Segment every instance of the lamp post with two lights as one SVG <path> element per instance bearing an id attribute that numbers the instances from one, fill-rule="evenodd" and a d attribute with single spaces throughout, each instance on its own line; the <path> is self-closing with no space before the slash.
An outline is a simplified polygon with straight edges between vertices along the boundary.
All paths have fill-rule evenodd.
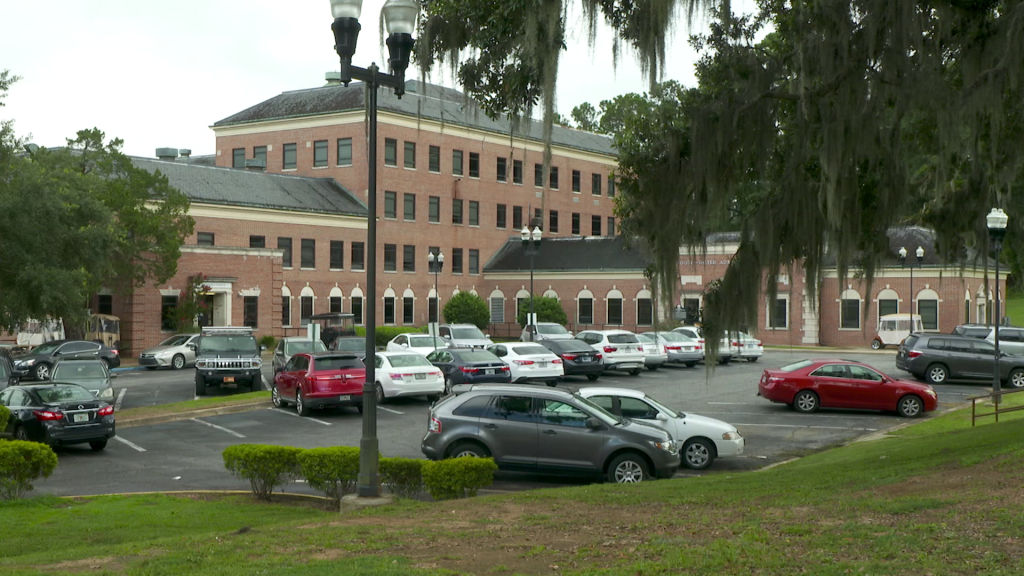
<path id="1" fill-rule="evenodd" d="M 993 316 L 994 324 L 994 339 L 995 351 L 993 381 L 993 391 L 996 395 L 993 400 L 998 406 L 1001 387 L 1000 354 L 999 341 L 1000 310 L 999 293 L 999 258 L 1003 239 L 1005 235 L 1008 221 L 1008 217 L 1002 209 L 993 208 L 986 218 L 986 222 L 993 245 L 995 264 L 995 287 Z"/>
<path id="2" fill-rule="evenodd" d="M 910 302 L 911 326 L 914 326 L 913 314 L 916 314 L 914 307 L 913 273 L 913 264 L 910 267 Z M 901 247 L 898 254 L 901 266 L 906 267 L 906 261 L 908 253 L 905 247 Z M 915 252 L 918 267 L 921 267 L 924 255 L 924 249 L 920 245 Z"/>
<path id="3" fill-rule="evenodd" d="M 434 289 L 435 293 L 434 304 L 434 310 L 435 314 L 433 320 L 427 319 L 434 323 L 439 322 L 440 314 L 440 292 L 438 282 L 438 274 L 442 271 L 445 257 L 439 248 L 436 255 L 432 252 L 428 252 L 428 265 L 429 269 L 434 275 Z M 438 336 L 436 333 L 432 333 L 435 352 L 437 349 L 437 340 Z"/>
<path id="4" fill-rule="evenodd" d="M 536 223 L 531 234 L 528 226 L 523 227 L 520 234 L 522 245 L 525 251 L 530 257 L 530 303 L 529 316 L 527 320 L 527 326 L 532 326 L 532 330 L 529 330 L 531 342 L 535 341 L 535 334 L 537 329 L 534 308 L 534 280 L 535 256 L 539 252 L 542 236 L 542 232 Z"/>

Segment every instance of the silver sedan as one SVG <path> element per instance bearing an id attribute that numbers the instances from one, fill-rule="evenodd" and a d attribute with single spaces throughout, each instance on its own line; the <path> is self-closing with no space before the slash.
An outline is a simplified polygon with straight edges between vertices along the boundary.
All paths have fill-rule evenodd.
<path id="1" fill-rule="evenodd" d="M 160 345 L 144 350 L 139 357 L 139 365 L 151 369 L 155 369 L 163 367 L 171 367 L 175 369 L 181 369 L 194 364 L 196 359 L 196 353 L 194 349 L 190 348 L 188 344 L 194 344 L 200 335 L 201 334 L 178 334 L 163 341 Z"/>
<path id="2" fill-rule="evenodd" d="M 704 359 L 704 351 L 700 342 L 678 332 L 659 332 L 646 332 L 644 335 L 657 339 L 659 344 L 667 354 L 669 363 L 683 363 L 688 367 L 692 367 Z"/>

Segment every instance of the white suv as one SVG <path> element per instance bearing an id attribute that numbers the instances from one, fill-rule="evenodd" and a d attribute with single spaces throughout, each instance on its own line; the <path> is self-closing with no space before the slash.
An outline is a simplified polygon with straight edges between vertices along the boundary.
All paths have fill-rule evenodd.
<path id="1" fill-rule="evenodd" d="M 631 375 L 638 376 L 645 365 L 645 356 L 642 344 L 635 334 L 624 330 L 589 330 L 578 333 L 576 338 L 588 344 L 603 355 L 605 370 L 627 370 Z"/>

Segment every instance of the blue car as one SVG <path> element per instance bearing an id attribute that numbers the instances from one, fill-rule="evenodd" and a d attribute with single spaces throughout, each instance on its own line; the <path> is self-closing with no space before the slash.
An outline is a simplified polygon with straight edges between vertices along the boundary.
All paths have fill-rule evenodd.
<path id="1" fill-rule="evenodd" d="M 511 372 L 509 366 L 491 352 L 485 350 L 464 348 L 447 348 L 434 351 L 427 355 L 427 359 L 435 366 L 441 370 L 445 378 L 445 394 L 449 394 L 455 384 L 506 383 L 511 382 Z"/>

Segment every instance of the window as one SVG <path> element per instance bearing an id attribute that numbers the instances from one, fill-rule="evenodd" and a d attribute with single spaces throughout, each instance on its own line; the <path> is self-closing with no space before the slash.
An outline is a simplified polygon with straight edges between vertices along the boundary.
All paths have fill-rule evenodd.
<path id="1" fill-rule="evenodd" d="M 523 208 L 520 206 L 514 206 L 513 209 L 513 229 L 520 230 L 523 226 Z"/>
<path id="2" fill-rule="evenodd" d="M 250 235 L 249 244 L 250 242 L 250 248 L 266 248 L 265 236 Z"/>
<path id="3" fill-rule="evenodd" d="M 282 155 L 283 153 L 283 169 L 295 169 L 297 165 L 297 145 L 294 143 L 283 144 Z"/>
<path id="4" fill-rule="evenodd" d="M 917 313 L 921 316 L 923 330 L 938 330 L 938 300 L 934 299 L 921 299 L 919 298 L 917 302 L 918 309 Z"/>
<path id="5" fill-rule="evenodd" d="M 428 216 L 429 222 L 434 223 L 439 223 L 440 219 L 439 211 L 440 209 L 440 197 L 434 196 L 429 196 Z"/>
<path id="6" fill-rule="evenodd" d="M 363 242 L 351 242 L 351 270 L 364 270 L 364 255 L 365 251 Z"/>
<path id="7" fill-rule="evenodd" d="M 613 175 L 609 175 L 607 178 L 608 188 L 608 197 L 615 197 L 615 179 Z"/>
<path id="8" fill-rule="evenodd" d="M 498 182 L 507 182 L 507 159 L 503 157 L 498 157 L 497 159 L 496 178 Z"/>
<path id="9" fill-rule="evenodd" d="M 343 300 L 341 296 L 331 296 L 329 299 L 329 313 L 342 313 L 342 300 Z"/>
<path id="10" fill-rule="evenodd" d="M 301 239 L 301 268 L 315 268 L 315 239 Z"/>
<path id="11" fill-rule="evenodd" d="M 554 190 L 558 190 L 558 168 L 553 166 L 550 167 L 549 180 L 549 187 Z"/>
<path id="12" fill-rule="evenodd" d="M 452 204 L 452 224 L 463 224 L 463 201 L 460 199 L 453 199 Z"/>
<path id="13" fill-rule="evenodd" d="M 328 164 L 328 141 L 326 140 L 314 141 L 314 167 L 326 167 Z"/>
<path id="14" fill-rule="evenodd" d="M 841 299 L 841 329 L 860 329 L 860 302 L 859 295 L 854 291 L 846 290 Z"/>
<path id="15" fill-rule="evenodd" d="M 265 168 L 267 165 L 267 146 L 257 146 L 253 148 L 253 154 L 254 159 L 260 161 L 261 166 Z"/>
<path id="16" fill-rule="evenodd" d="M 385 191 L 384 212 L 384 217 L 388 219 L 397 219 L 397 193 L 392 191 Z"/>
<path id="17" fill-rule="evenodd" d="M 384 324 L 389 325 L 395 325 L 395 296 L 385 296 L 383 301 L 384 305 Z"/>
<path id="18" fill-rule="evenodd" d="M 621 325 L 623 320 L 622 307 L 622 298 L 610 297 L 607 301 L 607 324 L 612 325 Z"/>
<path id="19" fill-rule="evenodd" d="M 558 212 L 552 209 L 549 213 L 549 222 L 548 231 L 551 233 L 558 233 Z"/>
<path id="20" fill-rule="evenodd" d="M 479 201 L 469 201 L 469 225 L 474 226 L 479 226 Z"/>
<path id="21" fill-rule="evenodd" d="M 161 330 L 172 331 L 177 328 L 178 320 L 175 316 L 175 310 L 178 304 L 178 296 L 162 296 L 161 301 Z"/>
<path id="22" fill-rule="evenodd" d="M 453 150 L 452 173 L 457 176 L 463 176 L 463 151 L 459 150 Z"/>
<path id="23" fill-rule="evenodd" d="M 518 317 L 520 311 L 526 311 L 527 314 L 529 314 L 529 309 L 530 297 L 517 297 L 516 302 L 516 316 Z M 520 292 L 526 292 L 525 291 Z"/>
<path id="24" fill-rule="evenodd" d="M 451 272 L 454 274 L 463 274 L 463 249 L 459 248 L 453 248 L 452 252 L 451 261 Z"/>
<path id="25" fill-rule="evenodd" d="M 243 325 L 254 329 L 258 327 L 258 296 L 243 296 Z"/>
<path id="26" fill-rule="evenodd" d="M 438 322 L 438 300 L 436 296 L 428 297 L 428 323 Z"/>
<path id="27" fill-rule="evenodd" d="M 572 228 L 571 233 L 574 235 L 580 235 L 580 213 L 572 213 Z"/>
<path id="28" fill-rule="evenodd" d="M 384 164 L 387 166 L 397 166 L 397 140 L 389 138 L 385 138 Z"/>
<path id="29" fill-rule="evenodd" d="M 489 298 L 490 310 L 490 322 L 495 324 L 500 323 L 504 323 L 504 298 L 497 296 L 493 296 Z"/>
<path id="30" fill-rule="evenodd" d="M 479 250 L 475 249 L 469 249 L 469 273 L 472 275 L 479 274 Z"/>
<path id="31" fill-rule="evenodd" d="M 602 220 L 601 216 L 594 215 L 592 218 L 592 231 L 591 236 L 601 236 L 601 230 Z"/>
<path id="32" fill-rule="evenodd" d="M 292 268 L 292 238 L 278 237 L 277 242 L 277 248 L 283 251 L 282 266 L 285 268 Z"/>
<path id="33" fill-rule="evenodd" d="M 768 328 L 773 329 L 788 329 L 788 298 L 781 296 L 777 296 L 773 304 L 769 306 L 768 315 Z"/>
<path id="34" fill-rule="evenodd" d="M 964 323 L 970 323 L 970 308 L 971 302 L 968 297 L 964 302 Z"/>
<path id="35" fill-rule="evenodd" d="M 213 246 L 215 237 L 214 233 L 204 232 L 197 232 L 197 245 L 202 245 Z"/>
<path id="36" fill-rule="evenodd" d="M 97 309 L 99 314 L 113 314 L 112 307 L 112 295 L 106 294 L 99 294 L 97 300 Z"/>
<path id="37" fill-rule="evenodd" d="M 415 221 L 416 215 L 416 194 L 406 193 L 404 195 L 404 220 L 409 221 Z"/>
<path id="38" fill-rule="evenodd" d="M 638 298 L 637 303 L 637 325 L 648 326 L 653 325 L 653 302 L 651 298 Z"/>
<path id="39" fill-rule="evenodd" d="M 601 195 L 602 182 L 602 178 L 600 174 L 592 174 L 592 195 L 599 196 Z"/>
<path id="40" fill-rule="evenodd" d="M 616 232 L 615 225 L 615 217 L 607 217 L 607 227 L 608 225 L 607 232 L 608 236 L 614 236 Z"/>
<path id="41" fill-rule="evenodd" d="M 440 173 L 440 147 L 438 146 L 430 145 L 428 149 L 428 170 L 433 173 Z"/>
<path id="42" fill-rule="evenodd" d="M 291 300 L 290 295 L 282 295 L 282 326 L 290 326 L 291 324 L 290 319 L 291 315 L 290 302 Z"/>
<path id="43" fill-rule="evenodd" d="M 403 272 L 415 272 L 415 245 L 403 245 Z"/>
<path id="44" fill-rule="evenodd" d="M 581 428 L 585 428 L 587 420 L 591 417 L 589 414 L 574 406 L 555 400 L 542 400 L 543 404 L 540 414 L 540 421 L 546 425 L 554 425 Z"/>
<path id="45" fill-rule="evenodd" d="M 878 299 L 878 312 L 879 316 L 883 316 L 898 313 L 898 299 Z"/>
<path id="46" fill-rule="evenodd" d="M 541 164 L 535 163 L 535 187 L 543 187 L 543 165 Z"/>
<path id="47" fill-rule="evenodd" d="M 393 244 L 384 244 L 384 271 L 389 271 L 393 272 L 397 271 L 397 245 Z"/>
<path id="48" fill-rule="evenodd" d="M 337 166 L 348 166 L 352 164 L 352 138 L 339 138 L 337 141 Z"/>
<path id="49" fill-rule="evenodd" d="M 236 148 L 232 150 L 232 168 L 245 168 L 245 148 Z"/>
<path id="50" fill-rule="evenodd" d="M 313 296 L 307 296 L 300 296 L 300 326 L 305 326 L 309 324 L 310 318 L 313 314 L 313 304 L 314 300 Z"/>
<path id="51" fill-rule="evenodd" d="M 406 296 L 407 297 L 403 297 L 403 324 L 410 325 L 415 323 L 414 318 L 414 298 Z"/>
<path id="52" fill-rule="evenodd" d="M 513 160 L 513 183 L 521 185 L 523 182 L 523 162 L 520 160 Z"/>
<path id="53" fill-rule="evenodd" d="M 498 204 L 496 212 L 496 227 L 500 229 L 505 229 L 507 222 L 507 209 L 506 205 L 502 204 Z"/>
<path id="54" fill-rule="evenodd" d="M 470 152 L 469 157 L 469 176 L 472 178 L 479 178 L 480 172 L 480 162 L 479 153 Z"/>
<path id="55" fill-rule="evenodd" d="M 338 241 L 332 240 L 330 243 L 330 269 L 340 269 L 344 268 L 344 241 Z"/>
<path id="56" fill-rule="evenodd" d="M 685 324 L 693 325 L 701 321 L 700 306 L 700 298 L 682 298 L 682 304 L 686 317 L 684 321 Z"/>
<path id="57" fill-rule="evenodd" d="M 541 208 L 535 208 L 534 211 L 533 218 L 530 223 L 531 230 L 534 227 L 540 227 L 543 231 L 543 214 Z"/>
<path id="58" fill-rule="evenodd" d="M 581 174 L 579 170 L 572 170 L 572 191 L 577 193 L 581 191 Z"/>
<path id="59" fill-rule="evenodd" d="M 634 419 L 656 419 L 658 411 L 644 401 L 636 398 L 620 397 L 620 412 L 623 417 Z"/>
<path id="60" fill-rule="evenodd" d="M 486 411 L 481 418 L 500 420 L 526 422 L 534 422 L 536 421 L 532 411 L 532 405 L 533 401 L 531 397 L 502 396 L 495 399 L 495 402 Z"/>
<path id="61" fill-rule="evenodd" d="M 578 300 L 578 324 L 593 324 L 593 299 L 589 297 L 583 297 Z"/>
<path id="62" fill-rule="evenodd" d="M 351 312 L 354 316 L 354 324 L 359 325 L 363 324 L 363 296 L 352 296 L 350 300 L 351 304 Z"/>
<path id="63" fill-rule="evenodd" d="M 406 168 L 415 169 L 416 165 L 415 161 L 416 149 L 416 143 L 406 141 L 404 144 L 404 167 Z"/>

